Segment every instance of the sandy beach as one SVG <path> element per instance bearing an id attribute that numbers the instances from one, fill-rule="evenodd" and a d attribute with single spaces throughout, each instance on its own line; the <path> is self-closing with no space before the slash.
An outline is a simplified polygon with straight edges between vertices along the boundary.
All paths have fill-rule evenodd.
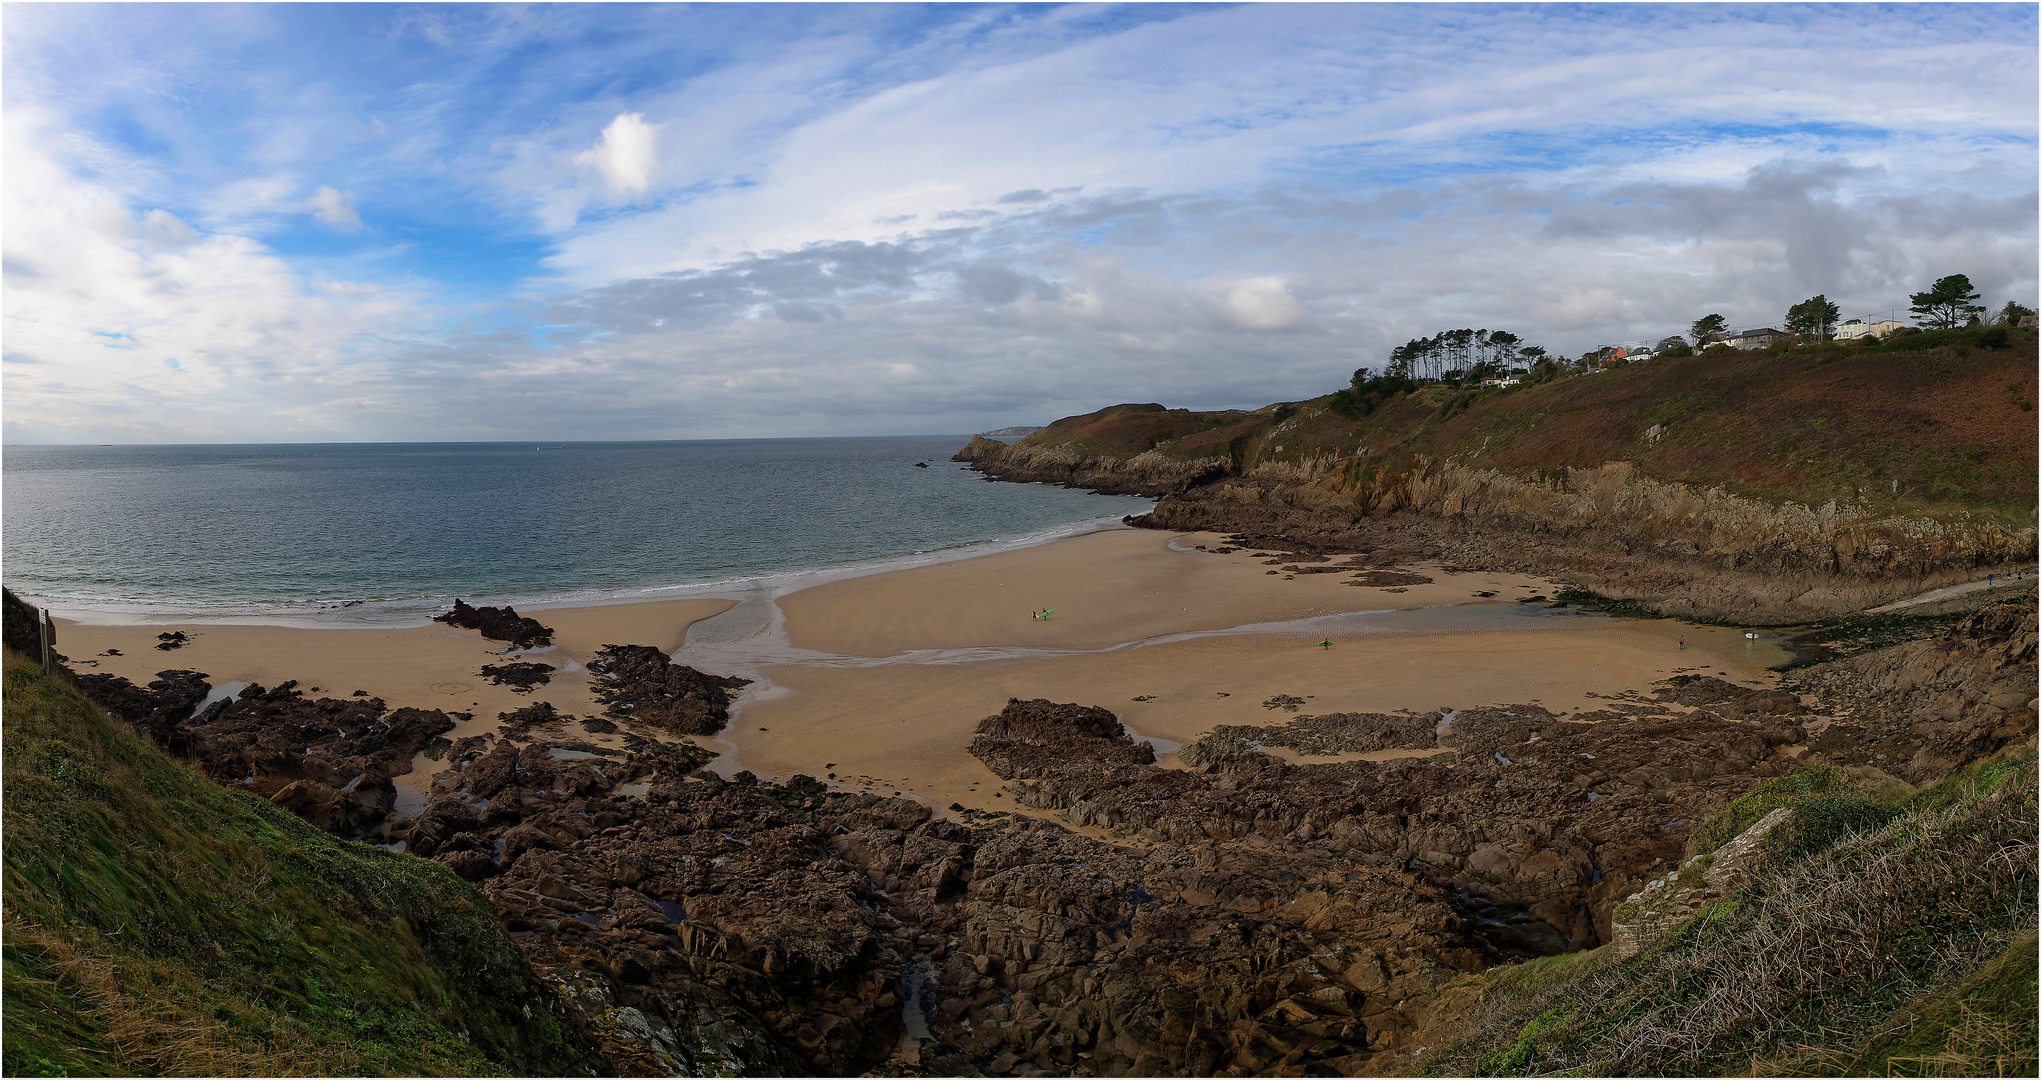
<path id="1" fill-rule="evenodd" d="M 280 627 L 242 624 L 108 625 L 64 621 L 59 646 L 84 671 L 108 671 L 144 684 L 167 667 L 204 670 L 215 684 L 296 681 L 308 691 L 343 698 L 361 689 L 393 705 L 473 712 L 456 736 L 489 731 L 497 715 L 542 699 L 576 716 L 596 716 L 584 665 L 603 644 L 650 644 L 707 670 L 756 678 L 728 729 L 703 743 L 726 753 L 714 769 L 783 778 L 804 772 L 846 787 L 914 795 L 939 807 L 1010 808 L 995 776 L 967 752 L 975 725 L 1016 696 L 1109 707 L 1165 754 L 1220 724 L 1267 724 L 1300 714 L 1538 703 L 1556 712 L 1594 708 L 1598 700 L 1692 670 L 1765 685 L 1784 651 L 1731 629 L 1588 617 L 1513 602 L 1558 588 L 1548 579 L 1415 565 L 1398 568 L 1434 579 L 1394 590 L 1346 585 L 1349 573 L 1285 574 L 1249 549 L 1216 555 L 1218 536 L 1114 529 L 1015 551 L 829 582 L 777 598 L 783 627 L 756 641 L 687 648 L 688 629 L 735 606 L 734 599 L 697 599 L 528 611 L 555 630 L 555 647 L 529 656 L 560 668 L 553 682 L 528 695 L 486 683 L 478 669 L 503 660 L 503 644 L 440 625 L 386 629 Z M 157 651 L 157 634 L 176 629 L 192 637 L 181 650 Z M 1278 694 L 1302 700 L 1296 711 L 1265 707 Z M 430 779 L 421 772 L 399 783 L 422 791 Z"/>
<path id="2" fill-rule="evenodd" d="M 836 782 L 919 795 L 939 805 L 1011 810 L 993 773 L 965 752 L 977 723 L 1016 696 L 1112 708 L 1129 727 L 1167 752 L 1221 724 L 1269 724 L 1297 714 L 1461 708 L 1504 703 L 1538 703 L 1555 712 L 1593 709 L 1605 698 L 1692 670 L 1768 686 L 1784 650 L 1733 629 L 1594 617 L 1531 619 L 1510 599 L 1553 591 L 1547 579 L 1409 566 L 1436 579 L 1399 593 L 1340 585 L 1342 575 L 1269 576 L 1263 560 L 1197 551 L 1195 545 L 1219 546 L 1218 537 L 1115 531 L 997 556 L 833 583 L 781 598 L 792 643 L 828 652 L 912 660 L 909 650 L 1012 650 L 1018 654 L 973 661 L 968 653 L 858 667 L 783 665 L 763 669 L 771 687 L 751 696 L 721 741 L 734 753 L 716 768 L 778 775 L 833 763 Z M 1456 629 L 1317 633 L 1271 631 L 1170 636 L 1371 609 L 1399 611 Z M 1279 694 L 1304 699 L 1296 713 L 1263 704 Z M 1029 616 L 1040 605 L 1058 609 L 1046 624 Z"/>
<path id="3" fill-rule="evenodd" d="M 682 646 L 689 626 L 734 607 L 733 599 L 690 599 L 536 611 L 555 632 L 553 648 L 505 655 L 506 643 L 484 639 L 478 632 L 439 625 L 397 628 L 316 628 L 238 623 L 98 624 L 59 618 L 59 647 L 79 672 L 109 672 L 144 686 L 166 668 L 207 672 L 215 687 L 230 682 L 271 686 L 294 678 L 309 696 L 347 697 L 360 689 L 394 707 L 473 711 L 477 717 L 459 733 L 487 728 L 497 714 L 547 699 L 564 712 L 593 716 L 600 709 L 590 696 L 585 664 L 604 644 L 647 644 L 670 650 Z M 478 673 L 483 666 L 522 658 L 556 666 L 553 682 L 528 695 L 491 684 Z M 191 642 L 176 650 L 158 650 L 159 633 L 184 632 Z"/>

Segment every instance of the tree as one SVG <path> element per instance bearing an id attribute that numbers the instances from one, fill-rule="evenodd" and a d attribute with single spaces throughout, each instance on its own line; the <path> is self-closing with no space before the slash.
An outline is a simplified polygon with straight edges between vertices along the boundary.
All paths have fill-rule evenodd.
<path id="1" fill-rule="evenodd" d="M 1986 309 L 1973 303 L 1979 297 L 1966 275 L 1957 274 L 1941 278 L 1926 292 L 1910 294 L 1911 310 L 1920 325 L 1931 329 L 1950 329 L 1960 326 L 1972 315 L 1981 313 Z"/>
<path id="2" fill-rule="evenodd" d="M 1695 348 L 1705 348 L 1711 341 L 1726 336 L 1727 331 L 1725 317 L 1719 314 L 1710 314 L 1695 321 L 1691 326 L 1689 336 L 1695 340 Z"/>
<path id="3" fill-rule="evenodd" d="M 2017 326 L 2022 317 L 2036 315 L 2035 310 L 2024 306 L 2016 301 L 2009 300 L 1993 320 L 1997 324 L 2012 326 Z"/>
<path id="4" fill-rule="evenodd" d="M 1817 295 L 1790 308 L 1786 317 L 1785 329 L 1790 333 L 1815 336 L 1817 340 L 1826 340 L 1830 335 L 1839 315 L 1839 307 L 1826 299 L 1824 295 Z"/>

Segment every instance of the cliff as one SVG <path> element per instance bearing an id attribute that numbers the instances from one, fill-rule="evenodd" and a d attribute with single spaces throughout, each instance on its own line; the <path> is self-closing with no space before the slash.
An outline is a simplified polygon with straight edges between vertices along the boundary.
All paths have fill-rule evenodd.
<path id="1" fill-rule="evenodd" d="M 1642 600 L 1665 612 L 1777 623 L 1808 621 L 1853 611 L 2035 558 L 2035 338 L 2023 330 L 2006 349 L 1975 348 L 1963 334 L 1923 335 L 1873 349 L 1843 347 L 1667 360 L 1529 387 L 1477 390 L 1435 386 L 1393 396 L 1361 415 L 1344 415 L 1335 395 L 1248 412 L 1194 412 L 1126 404 L 1062 420 L 1009 446 L 979 437 L 957 457 L 990 476 L 1161 497 L 1156 509 L 1133 524 L 1176 530 L 1238 531 L 1291 542 L 1299 551 L 1364 552 L 1385 546 L 1462 563 L 1563 574 L 1604 595 Z"/>

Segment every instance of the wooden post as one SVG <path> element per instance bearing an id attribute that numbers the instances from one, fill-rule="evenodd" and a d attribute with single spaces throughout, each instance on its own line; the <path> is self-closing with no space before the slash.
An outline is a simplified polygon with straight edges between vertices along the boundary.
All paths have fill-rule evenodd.
<path id="1" fill-rule="evenodd" d="M 52 639 L 50 615 L 47 609 L 38 609 L 39 615 L 38 621 L 43 670 L 46 675 L 51 673 L 53 664 L 52 655 Z"/>

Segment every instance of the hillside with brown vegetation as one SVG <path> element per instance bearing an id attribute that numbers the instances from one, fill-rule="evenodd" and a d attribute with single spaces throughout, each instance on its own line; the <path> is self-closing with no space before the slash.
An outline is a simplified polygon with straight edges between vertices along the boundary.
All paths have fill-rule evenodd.
<path id="1" fill-rule="evenodd" d="M 1605 594 L 1653 601 L 1667 611 L 1782 622 L 1834 615 L 2033 559 L 2037 476 L 2036 337 L 2021 329 L 1999 348 L 1982 347 L 1977 330 L 1919 334 L 1877 347 L 1833 345 L 1667 359 L 1530 386 L 1482 389 L 1436 384 L 1390 397 L 1359 417 L 1340 414 L 1333 396 L 1242 411 L 1199 412 L 1130 404 L 1062 420 L 1010 446 L 978 438 L 958 456 L 997 479 L 1053 482 L 1163 499 L 1139 524 L 1172 529 L 1243 530 L 1321 549 L 1366 552 L 1389 542 L 1462 561 L 1570 574 Z"/>

